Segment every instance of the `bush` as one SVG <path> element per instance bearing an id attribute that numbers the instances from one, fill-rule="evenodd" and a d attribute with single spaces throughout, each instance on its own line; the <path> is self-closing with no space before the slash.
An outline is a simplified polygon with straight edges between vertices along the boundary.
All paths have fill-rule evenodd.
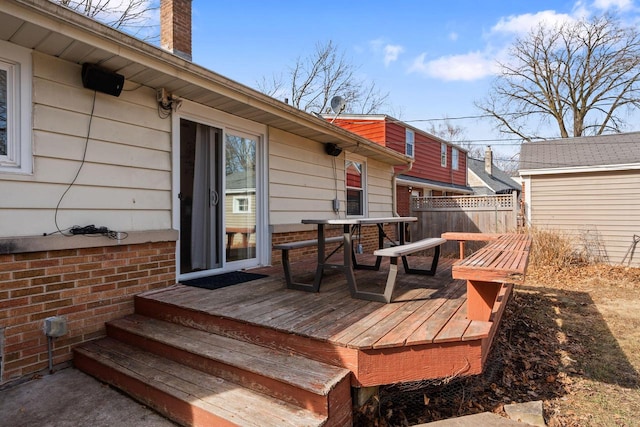
<path id="1" fill-rule="evenodd" d="M 548 230 L 536 228 L 531 228 L 527 231 L 533 236 L 533 241 L 530 256 L 530 265 L 533 267 L 554 267 L 558 269 L 569 267 L 573 265 L 586 263 L 583 255 L 575 251 L 576 244 L 571 237 L 559 230 Z"/>

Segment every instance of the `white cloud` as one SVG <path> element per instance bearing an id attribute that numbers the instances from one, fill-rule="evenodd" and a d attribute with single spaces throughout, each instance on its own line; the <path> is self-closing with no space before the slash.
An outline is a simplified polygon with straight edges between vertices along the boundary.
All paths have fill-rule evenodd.
<path id="1" fill-rule="evenodd" d="M 461 55 L 456 55 L 444 56 L 427 62 L 425 52 L 416 58 L 408 70 L 411 73 L 418 73 L 428 77 L 449 81 L 471 81 L 480 79 L 496 73 L 496 66 L 493 60 L 486 55 L 480 52 L 473 52 Z"/>
<path id="2" fill-rule="evenodd" d="M 370 41 L 369 43 L 371 51 L 378 55 L 382 55 L 385 66 L 387 66 L 392 62 L 397 61 L 400 55 L 406 49 L 400 45 L 395 45 L 387 43 L 381 38 Z"/>
<path id="3" fill-rule="evenodd" d="M 591 15 L 592 13 L 590 9 L 589 11 L 589 6 L 584 3 L 584 1 L 580 0 L 574 4 L 572 11 L 572 15 L 577 19 L 588 19 Z"/>
<path id="4" fill-rule="evenodd" d="M 502 17 L 497 22 L 484 37 L 485 46 L 467 53 L 443 56 L 428 60 L 424 53 L 417 57 L 409 67 L 408 72 L 421 74 L 426 77 L 450 81 L 456 80 L 469 81 L 481 79 L 498 72 L 497 61 L 509 62 L 508 49 L 515 37 L 525 35 L 542 23 L 546 26 L 555 26 L 565 23 L 570 23 L 583 18 L 587 18 L 595 13 L 600 13 L 611 9 L 626 10 L 632 9 L 634 0 L 576 0 L 570 13 L 559 13 L 553 10 L 549 10 Z M 448 35 L 451 40 L 457 40 L 457 34 L 453 32 Z"/>
<path id="5" fill-rule="evenodd" d="M 405 50 L 401 45 L 395 45 L 387 44 L 384 48 L 384 62 L 386 67 L 392 62 L 396 61 L 401 53 Z"/>
<path id="6" fill-rule="evenodd" d="M 633 7 L 633 0 L 594 0 L 593 6 L 601 10 L 607 10 L 616 8 L 620 10 L 627 10 Z"/>
<path id="7" fill-rule="evenodd" d="M 565 14 L 559 14 L 551 10 L 547 10 L 533 14 L 529 13 L 520 15 L 513 15 L 501 18 L 496 25 L 491 28 L 491 33 L 521 34 L 525 34 L 543 22 L 546 25 L 554 26 L 566 22 L 570 22 L 575 20 L 571 15 Z"/>
<path id="8" fill-rule="evenodd" d="M 458 33 L 454 32 L 450 32 L 448 36 L 448 38 L 452 41 L 457 41 L 459 36 Z"/>

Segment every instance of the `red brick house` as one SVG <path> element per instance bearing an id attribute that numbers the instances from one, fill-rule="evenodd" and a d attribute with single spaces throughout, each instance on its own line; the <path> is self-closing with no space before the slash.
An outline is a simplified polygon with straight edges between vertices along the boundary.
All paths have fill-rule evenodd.
<path id="1" fill-rule="evenodd" d="M 467 186 L 467 151 L 460 147 L 387 115 L 378 114 L 374 115 L 341 115 L 334 120 L 334 115 L 324 116 L 336 125 L 357 134 L 383 146 L 404 154 L 415 160 L 409 167 L 403 166 L 395 167 L 396 205 L 398 214 L 404 216 L 409 215 L 411 196 L 439 196 L 473 194 L 473 190 Z"/>

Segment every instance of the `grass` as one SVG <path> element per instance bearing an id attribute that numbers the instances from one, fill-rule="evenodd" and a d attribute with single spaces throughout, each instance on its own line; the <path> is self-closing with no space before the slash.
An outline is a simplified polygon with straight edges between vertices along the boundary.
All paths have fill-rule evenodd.
<path id="1" fill-rule="evenodd" d="M 516 293 L 528 292 L 541 300 L 551 298 L 557 328 L 556 333 L 566 339 L 557 341 L 568 363 L 561 368 L 567 374 L 568 386 L 565 394 L 546 400 L 550 426 L 639 426 L 640 420 L 640 269 L 600 264 L 587 264 L 582 256 L 576 256 L 573 243 L 559 233 L 538 230 L 534 230 L 534 246 L 525 290 L 520 288 Z M 546 316 L 548 311 L 542 303 L 537 310 L 537 316 Z"/>

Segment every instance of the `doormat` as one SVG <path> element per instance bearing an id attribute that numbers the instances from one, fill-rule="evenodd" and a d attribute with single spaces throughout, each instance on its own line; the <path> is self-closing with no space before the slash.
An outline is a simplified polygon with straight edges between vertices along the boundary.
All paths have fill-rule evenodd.
<path id="1" fill-rule="evenodd" d="M 237 271 L 215 275 L 179 282 L 185 285 L 208 289 L 217 289 L 262 278 L 267 277 L 267 275 Z"/>

